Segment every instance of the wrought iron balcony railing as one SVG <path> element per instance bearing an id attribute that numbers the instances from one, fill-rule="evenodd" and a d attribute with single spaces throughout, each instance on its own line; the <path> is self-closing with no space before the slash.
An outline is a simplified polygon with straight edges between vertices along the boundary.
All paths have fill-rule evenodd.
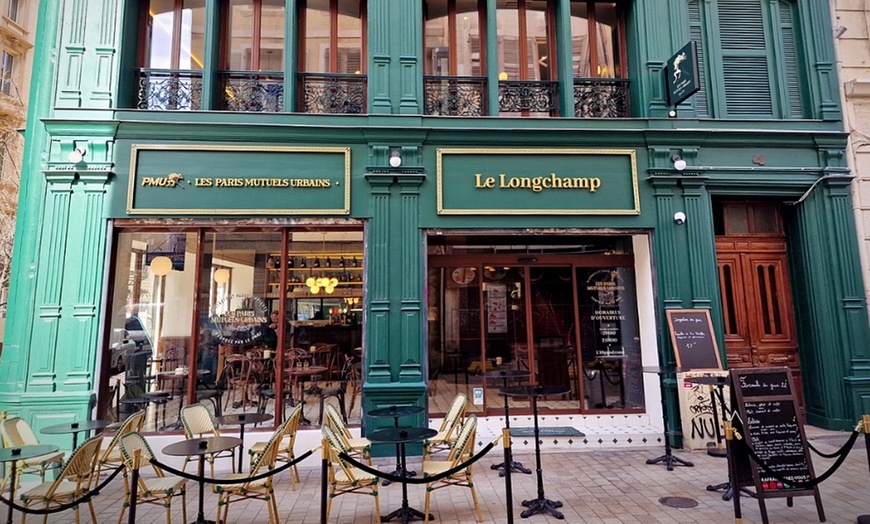
<path id="1" fill-rule="evenodd" d="M 164 110 L 201 110 L 202 80 L 202 71 L 156 69 L 139 69 L 137 109 Z"/>
<path id="2" fill-rule="evenodd" d="M 558 112 L 558 83 L 554 81 L 499 81 L 499 108 L 500 112 L 514 113 L 518 112 L 541 113 L 557 116 Z"/>
<path id="3" fill-rule="evenodd" d="M 228 111 L 247 112 L 282 112 L 284 94 L 283 73 L 279 72 L 220 72 L 220 80 L 222 88 L 221 95 L 221 109 Z"/>
<path id="4" fill-rule="evenodd" d="M 366 85 L 367 79 L 366 75 L 346 74 L 321 74 L 299 73 L 301 98 L 299 112 L 326 114 L 364 114 L 366 110 Z"/>
<path id="5" fill-rule="evenodd" d="M 574 113 L 575 117 L 592 118 L 625 118 L 630 116 L 629 79 L 578 78 L 574 78 Z"/>
<path id="6" fill-rule="evenodd" d="M 482 77 L 430 76 L 425 76 L 424 81 L 424 114 L 436 116 L 483 116 L 486 112 L 485 98 L 486 78 Z"/>

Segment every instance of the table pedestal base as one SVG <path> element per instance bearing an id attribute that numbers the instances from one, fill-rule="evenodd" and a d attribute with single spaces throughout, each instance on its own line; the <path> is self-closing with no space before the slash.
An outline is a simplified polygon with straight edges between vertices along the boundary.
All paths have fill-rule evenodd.
<path id="1" fill-rule="evenodd" d="M 510 468 L 511 472 L 518 472 L 526 474 L 532 474 L 532 471 L 528 468 L 524 467 L 520 462 L 511 460 L 510 464 Z M 491 465 L 491 470 L 500 470 L 499 477 L 505 477 L 505 462 L 502 462 L 498 464 Z"/>
<path id="2" fill-rule="evenodd" d="M 410 507 L 404 506 L 386 515 L 381 517 L 380 522 L 387 522 L 396 518 L 401 519 L 402 524 L 406 524 L 411 520 L 425 520 L 425 514 L 417 509 Z M 429 516 L 429 520 L 436 519 L 431 513 Z"/>
<path id="3" fill-rule="evenodd" d="M 666 453 L 666 454 L 659 457 L 647 460 L 645 464 L 656 464 L 662 462 L 666 464 L 668 471 L 672 471 L 674 465 L 682 465 L 688 467 L 692 467 L 695 465 L 690 461 L 681 459 L 670 453 Z"/>
<path id="4" fill-rule="evenodd" d="M 411 478 L 417 475 L 416 471 L 406 471 L 401 469 L 397 467 L 397 469 L 389 473 L 390 475 L 405 478 Z M 390 485 L 393 481 L 384 479 L 382 482 L 382 486 L 386 486 Z"/>
<path id="5" fill-rule="evenodd" d="M 522 501 L 522 506 L 528 508 L 521 513 L 521 518 L 527 518 L 532 515 L 539 512 L 546 512 L 558 519 L 564 519 L 564 515 L 556 508 L 561 508 L 564 504 L 560 501 L 554 501 L 544 498 L 538 498 L 536 499 Z"/>

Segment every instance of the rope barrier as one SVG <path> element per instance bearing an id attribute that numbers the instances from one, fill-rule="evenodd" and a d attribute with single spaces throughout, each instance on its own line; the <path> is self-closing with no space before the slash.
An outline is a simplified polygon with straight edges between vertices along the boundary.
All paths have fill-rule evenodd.
<path id="1" fill-rule="evenodd" d="M 782 476 L 777 472 L 771 469 L 755 452 L 736 430 L 734 430 L 737 438 L 747 450 L 750 456 L 761 468 L 764 472 L 779 481 L 789 486 L 808 489 L 816 486 L 831 476 L 842 464 L 847 456 L 844 450 L 852 448 L 859 434 L 857 430 L 853 431 L 848 441 L 837 453 L 839 456 L 836 462 L 823 474 L 814 479 L 806 480 L 795 480 Z"/>
<path id="2" fill-rule="evenodd" d="M 200 476 L 182 471 L 162 463 L 153 458 L 149 460 L 150 463 L 159 467 L 162 469 L 182 478 L 199 482 L 201 480 L 208 484 L 228 485 L 229 484 L 241 484 L 258 481 L 273 476 L 286 470 L 312 455 L 319 447 L 307 451 L 292 461 L 287 462 L 281 466 L 270 470 L 262 474 L 250 477 L 227 479 L 216 479 Z"/>
<path id="3" fill-rule="evenodd" d="M 393 482 L 413 484 L 426 484 L 437 481 L 450 476 L 466 468 L 479 460 L 489 452 L 497 443 L 501 436 L 499 436 L 487 445 L 479 452 L 468 460 L 453 468 L 445 471 L 436 475 L 422 477 L 417 479 L 402 477 L 386 473 L 358 461 L 343 452 L 339 453 L 340 458 L 361 470 L 365 472 Z"/>
<path id="4" fill-rule="evenodd" d="M 123 470 L 125 466 L 120 466 L 114 469 L 110 476 L 95 488 L 89 491 L 79 499 L 73 501 L 50 509 L 32 509 L 24 506 L 20 506 L 0 495 L 0 501 L 7 506 L 11 506 L 13 509 L 26 514 L 43 515 L 52 514 L 70 509 L 83 503 L 87 503 L 90 499 L 99 494 L 101 490 Z"/>
<path id="5" fill-rule="evenodd" d="M 829 454 L 822 452 L 816 448 L 809 442 L 807 442 L 809 449 L 818 455 L 824 458 L 834 458 L 838 456 L 851 450 L 851 448 L 844 447 L 837 451 L 833 453 Z M 862 429 L 864 424 L 864 420 L 858 422 L 853 432 L 860 432 Z"/>

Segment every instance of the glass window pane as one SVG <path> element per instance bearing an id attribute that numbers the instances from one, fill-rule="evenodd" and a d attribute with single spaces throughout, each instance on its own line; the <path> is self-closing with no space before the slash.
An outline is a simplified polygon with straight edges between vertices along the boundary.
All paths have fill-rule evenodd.
<path id="1" fill-rule="evenodd" d="M 252 47 L 254 22 L 254 0 L 231 0 L 229 10 L 229 18 L 227 30 L 229 35 L 228 60 L 227 66 L 229 70 L 238 71 L 250 71 L 253 67 L 253 51 Z"/>
<path id="2" fill-rule="evenodd" d="M 330 21 L 329 2 L 325 0 L 317 0 L 307 2 L 305 26 L 305 65 L 300 64 L 304 71 L 311 73 L 329 72 Z"/>
<path id="3" fill-rule="evenodd" d="M 191 344 L 191 313 L 197 263 L 195 234 L 161 232 L 147 233 L 120 233 L 115 254 L 115 278 L 109 312 L 111 316 L 105 373 L 111 393 L 101 400 L 102 407 L 122 418 L 140 409 L 148 409 L 145 429 L 153 431 L 166 427 L 173 429 L 184 398 L 184 380 L 175 377 L 176 369 L 188 366 Z M 168 395 L 176 396 L 179 401 L 168 402 Z"/>
<path id="4" fill-rule="evenodd" d="M 426 40 L 425 45 L 425 58 L 424 56 L 425 69 L 424 74 L 434 76 L 449 76 L 449 63 L 450 55 L 448 27 L 448 18 L 445 16 L 433 19 L 426 20 L 425 36 Z"/>
<path id="5" fill-rule="evenodd" d="M 203 69 L 205 25 L 205 0 L 185 0 L 183 5 L 181 25 L 181 37 L 179 59 L 179 68 L 189 70 L 199 70 Z"/>
<path id="6" fill-rule="evenodd" d="M 362 21 L 360 15 L 360 2 L 356 0 L 339 0 L 338 33 L 338 56 L 337 69 L 333 72 L 351 74 L 361 74 L 365 67 L 362 55 Z"/>
<path id="7" fill-rule="evenodd" d="M 553 79 L 551 75 L 553 58 L 549 48 L 549 34 L 546 13 L 546 1 L 528 1 L 526 13 L 526 30 L 527 36 L 526 48 L 528 73 L 524 79 L 531 80 L 541 80 L 545 81 Z"/>
<path id="8" fill-rule="evenodd" d="M 519 11 L 514 7 L 507 7 L 508 4 L 513 4 L 513 2 L 499 1 L 497 13 L 498 56 L 499 80 L 522 80 L 520 72 L 520 61 L 521 49 L 519 39 Z"/>
<path id="9" fill-rule="evenodd" d="M 7 95 L 12 95 L 12 87 L 14 84 L 14 56 L 4 51 L 0 60 L 0 92 Z"/>
<path id="10" fill-rule="evenodd" d="M 285 20 L 285 0 L 264 0 L 262 6 L 259 67 L 259 71 L 283 71 Z"/>
<path id="11" fill-rule="evenodd" d="M 457 0 L 456 32 L 457 38 L 455 49 L 456 71 L 457 76 L 482 76 L 480 22 L 476 0 Z"/>
<path id="12" fill-rule="evenodd" d="M 618 61 L 618 31 L 616 6 L 612 4 L 597 3 L 595 4 L 596 19 L 597 63 L 595 76 L 612 78 L 618 76 L 620 65 Z"/>
<path id="13" fill-rule="evenodd" d="M 571 9 L 572 67 L 574 78 L 587 78 L 592 76 L 590 71 L 589 46 L 589 23 L 586 3 L 571 2 Z"/>
<path id="14" fill-rule="evenodd" d="M 153 68 L 168 69 L 172 67 L 172 50 L 173 30 L 175 14 L 173 0 L 151 0 L 147 25 L 146 45 L 147 49 L 144 67 Z"/>

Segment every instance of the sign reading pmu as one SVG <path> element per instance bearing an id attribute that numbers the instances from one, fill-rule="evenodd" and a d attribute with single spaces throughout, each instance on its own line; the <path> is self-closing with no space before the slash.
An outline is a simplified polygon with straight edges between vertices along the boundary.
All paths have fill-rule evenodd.
<path id="1" fill-rule="evenodd" d="M 665 82 L 667 87 L 668 105 L 677 106 L 700 89 L 697 47 L 695 41 L 690 41 L 673 56 L 668 61 L 665 68 Z"/>
<path id="2" fill-rule="evenodd" d="M 280 215 L 285 214 L 348 215 L 350 211 L 350 149 L 337 147 L 233 146 L 163 144 L 132 145 L 126 213 L 130 215 L 195 215 L 199 214 L 220 215 Z"/>
<path id="3" fill-rule="evenodd" d="M 634 150 L 535 149 L 438 149 L 437 154 L 437 192 L 438 214 L 445 215 L 633 215 L 640 212 L 637 179 L 636 155 Z"/>

